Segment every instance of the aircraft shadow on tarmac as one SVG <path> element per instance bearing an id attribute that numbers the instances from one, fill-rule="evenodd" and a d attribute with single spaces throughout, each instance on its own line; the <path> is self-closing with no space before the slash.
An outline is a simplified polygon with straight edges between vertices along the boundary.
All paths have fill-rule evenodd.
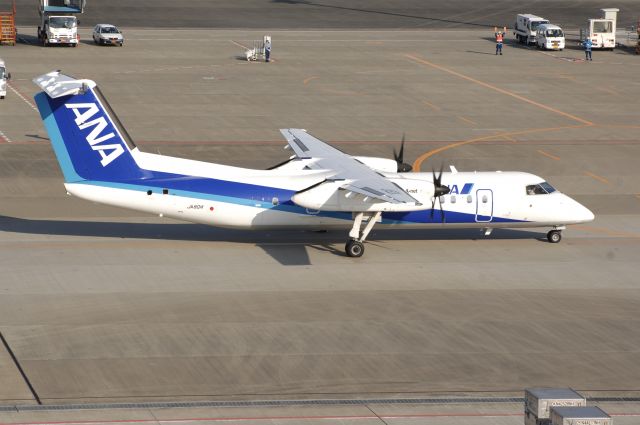
<path id="1" fill-rule="evenodd" d="M 327 252 L 339 256 L 345 256 L 343 248 L 347 233 L 346 229 L 326 231 L 292 230 L 246 230 L 226 229 L 188 223 L 135 223 L 37 219 L 27 219 L 0 215 L 0 231 L 7 232 L 29 234 L 132 239 L 142 239 L 176 241 L 231 242 L 258 246 L 274 259 L 283 265 L 311 265 L 307 249 Z M 472 241 L 485 238 L 479 229 L 374 229 L 368 243 L 373 244 L 384 241 L 407 240 L 441 241 L 446 240 L 465 240 Z M 534 230 L 495 229 L 489 239 L 511 240 L 516 239 L 532 239 L 546 242 L 545 234 Z"/>

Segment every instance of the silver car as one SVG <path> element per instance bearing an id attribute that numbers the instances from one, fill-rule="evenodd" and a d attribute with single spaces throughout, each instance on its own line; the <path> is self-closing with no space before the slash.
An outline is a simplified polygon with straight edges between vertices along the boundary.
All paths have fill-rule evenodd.
<path id="1" fill-rule="evenodd" d="M 116 26 L 108 24 L 99 24 L 94 27 L 92 36 L 95 43 L 101 45 L 117 45 L 122 46 L 124 42 L 124 38 L 122 34 Z"/>

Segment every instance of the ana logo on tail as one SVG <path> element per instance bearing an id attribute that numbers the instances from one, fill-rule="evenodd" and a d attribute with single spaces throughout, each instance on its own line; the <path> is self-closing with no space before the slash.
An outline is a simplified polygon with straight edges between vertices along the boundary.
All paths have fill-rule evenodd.
<path id="1" fill-rule="evenodd" d="M 79 129 L 82 130 L 93 127 L 90 133 L 86 136 L 86 140 L 92 148 L 100 154 L 101 158 L 101 165 L 104 167 L 108 165 L 125 152 L 121 144 L 102 144 L 106 141 L 115 137 L 115 134 L 112 132 L 102 135 L 102 133 L 107 127 L 107 122 L 104 116 L 100 116 L 93 120 L 89 121 L 99 110 L 98 106 L 94 103 L 77 103 L 75 104 L 65 104 L 65 107 L 72 110 L 76 116 L 75 122 Z"/>

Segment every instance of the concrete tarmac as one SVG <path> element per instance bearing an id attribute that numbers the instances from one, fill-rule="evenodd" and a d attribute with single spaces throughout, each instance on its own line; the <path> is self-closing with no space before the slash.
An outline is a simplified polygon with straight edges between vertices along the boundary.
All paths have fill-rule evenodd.
<path id="1" fill-rule="evenodd" d="M 0 352 L 1 397 L 5 404 L 46 404 L 99 401 L 361 397 L 483 392 L 517 395 L 527 386 L 568 386 L 595 394 L 637 394 L 640 296 L 637 272 L 640 231 L 639 158 L 638 58 L 623 51 L 594 52 L 594 62 L 582 62 L 583 53 L 572 46 L 561 52 L 541 52 L 508 43 L 503 56 L 495 57 L 490 33 L 483 31 L 274 31 L 274 63 L 248 63 L 238 57 L 263 32 L 126 29 L 126 47 L 97 47 L 85 41 L 79 48 L 43 48 L 26 43 L 2 52 L 14 77 L 7 98 L 0 105 L 0 330 L 28 379 L 23 379 L 5 347 Z M 347 232 L 260 232 L 232 231 L 175 222 L 84 202 L 65 195 L 61 176 L 32 101 L 34 76 L 59 68 L 76 76 L 95 79 L 142 150 L 264 169 L 288 157 L 277 128 L 299 126 L 349 153 L 388 157 L 405 132 L 407 157 L 422 171 L 453 163 L 459 170 L 520 170 L 536 173 L 595 211 L 596 222 L 569 228 L 558 246 L 544 242 L 544 230 L 497 230 L 488 238 L 473 230 L 387 231 L 373 229 L 364 259 L 348 259 L 341 253 Z M 461 416 L 385 418 L 386 423 L 521 423 L 521 405 L 500 411 L 515 415 L 472 420 Z M 366 416 L 342 422 L 381 423 L 374 415 L 359 408 L 348 412 L 315 413 L 307 415 Z M 36 416 L 11 416 L 6 422 L 38 421 Z M 75 413 L 58 420 L 88 419 Z M 632 403 L 620 411 L 638 412 Z"/>
<path id="2" fill-rule="evenodd" d="M 189 1 L 153 0 L 112 0 L 108 2 L 90 0 L 81 19 L 82 25 L 90 27 L 98 23 L 111 23 L 122 27 L 227 29 L 234 28 L 257 29 L 443 29 L 472 29 L 480 27 L 512 26 L 518 13 L 532 13 L 544 17 L 565 28 L 574 30 L 586 26 L 588 19 L 600 17 L 602 7 L 619 7 L 618 28 L 623 29 L 635 24 L 640 15 L 640 7 L 636 0 L 616 0 L 615 4 L 606 4 L 598 0 L 540 0 L 533 2 L 502 0 L 497 1 L 455 0 L 440 2 L 417 0 L 369 0 L 365 1 L 349 0 L 193 0 Z M 32 0 L 17 0 L 17 16 L 19 29 L 34 28 L 39 25 L 36 6 Z M 10 0 L 0 0 L 0 9 L 9 10 Z"/>

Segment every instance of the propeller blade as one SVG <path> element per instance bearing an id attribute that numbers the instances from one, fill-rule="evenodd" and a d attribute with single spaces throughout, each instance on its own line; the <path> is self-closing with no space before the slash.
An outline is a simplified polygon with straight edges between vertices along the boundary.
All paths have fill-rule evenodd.
<path id="1" fill-rule="evenodd" d="M 435 207 L 435 203 L 436 199 L 438 200 L 442 224 L 446 220 L 440 197 L 449 193 L 450 192 L 450 188 L 446 186 L 442 185 L 442 180 L 441 182 L 444 167 L 442 163 L 438 175 L 436 175 L 435 169 L 432 169 L 432 175 L 434 187 L 434 193 L 432 203 L 431 215 L 431 219 L 433 220 Z"/>
<path id="2" fill-rule="evenodd" d="M 410 164 L 404 163 L 404 152 L 405 136 L 404 132 L 402 136 L 400 149 L 397 153 L 394 147 L 393 152 L 394 158 L 397 163 L 397 172 L 401 173 L 404 172 L 408 172 L 412 171 L 412 167 Z"/>
<path id="3" fill-rule="evenodd" d="M 445 216 L 442 205 L 440 197 L 438 198 L 439 204 L 441 215 L 441 222 L 444 223 L 445 223 Z"/>

